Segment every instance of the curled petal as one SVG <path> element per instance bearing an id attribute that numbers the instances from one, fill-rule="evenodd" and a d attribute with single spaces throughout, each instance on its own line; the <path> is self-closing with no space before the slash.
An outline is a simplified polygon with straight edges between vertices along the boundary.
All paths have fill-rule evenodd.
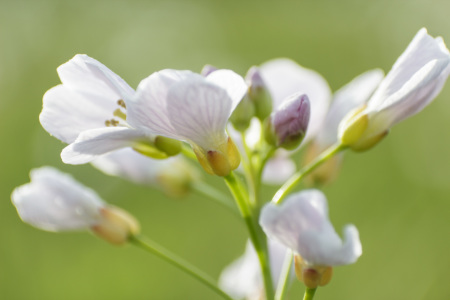
<path id="1" fill-rule="evenodd" d="M 272 203 L 267 204 L 262 211 L 260 219 L 260 223 L 268 237 L 277 240 L 300 255 L 308 265 L 331 266 L 349 264 L 355 262 L 362 253 L 361 245 L 359 239 L 358 233 L 355 227 L 351 225 L 347 226 L 344 231 L 344 243 L 338 236 L 328 218 L 328 209 L 325 196 L 319 190 L 307 190 L 289 196 L 282 204 L 278 206 Z"/>
<path id="2" fill-rule="evenodd" d="M 63 149 L 61 156 L 63 162 L 70 164 L 83 164 L 89 162 L 106 153 L 126 147 L 132 147 L 138 143 L 149 139 L 142 131 L 121 127 L 104 127 L 106 128 L 101 128 L 85 131 L 80 134 L 75 142 Z"/>
<path id="3" fill-rule="evenodd" d="M 206 78 L 207 81 L 213 83 L 218 86 L 222 88 L 227 92 L 230 99 L 232 103 L 231 105 L 231 109 L 229 117 L 239 103 L 242 99 L 248 88 L 244 80 L 241 76 L 230 70 L 218 70 L 209 74 Z"/>
<path id="4" fill-rule="evenodd" d="M 37 228 L 49 231 L 59 231 L 85 229 L 98 223 L 101 219 L 100 210 L 106 205 L 94 191 L 82 185 L 76 181 L 70 176 L 50 167 L 43 167 L 38 169 L 35 169 L 30 172 L 31 182 L 16 188 L 11 195 L 12 201 L 23 221 Z"/>

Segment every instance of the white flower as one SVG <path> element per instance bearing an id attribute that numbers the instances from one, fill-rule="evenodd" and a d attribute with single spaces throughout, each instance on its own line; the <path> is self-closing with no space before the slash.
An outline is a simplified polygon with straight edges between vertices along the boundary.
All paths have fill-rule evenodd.
<path id="1" fill-rule="evenodd" d="M 188 71 L 162 70 L 151 75 L 140 83 L 133 101 L 127 104 L 128 116 L 127 121 L 136 128 L 150 134 L 157 134 L 188 142 L 192 147 L 201 165 L 208 173 L 222 176 L 226 175 L 232 170 L 238 167 L 240 160 L 238 152 L 234 144 L 227 135 L 225 130 L 229 117 L 245 93 L 247 87 L 242 77 L 229 70 L 218 70 L 213 72 L 206 77 Z"/>
<path id="2" fill-rule="evenodd" d="M 94 191 L 80 184 L 70 176 L 50 167 L 44 167 L 30 171 L 31 182 L 16 188 L 11 195 L 11 199 L 23 221 L 37 228 L 48 231 L 63 231 L 91 229 L 96 234 L 112 243 L 121 244 L 125 242 L 129 234 L 135 234 L 139 230 L 137 222 L 132 216 L 118 208 L 107 205 Z"/>
<path id="3" fill-rule="evenodd" d="M 266 204 L 262 210 L 260 218 L 260 224 L 269 238 L 278 241 L 298 254 L 302 258 L 297 260 L 297 276 L 303 280 L 307 286 L 316 285 L 325 285 L 329 280 L 331 275 L 329 267 L 354 263 L 362 253 L 362 249 L 358 232 L 355 226 L 351 225 L 344 226 L 344 240 L 342 241 L 334 229 L 329 219 L 327 203 L 326 199 L 322 192 L 312 189 L 290 195 L 286 200 L 279 205 L 272 203 Z M 308 277 L 305 281 L 304 272 L 311 272 L 311 270 L 320 274 L 317 282 L 308 282 Z M 321 278 L 323 276 L 328 278 Z"/>
<path id="4" fill-rule="evenodd" d="M 163 190 L 167 194 L 171 196 L 180 196 L 185 195 L 188 191 L 191 183 L 199 178 L 198 171 L 181 156 L 176 156 L 161 160 L 151 159 L 137 153 L 130 149 L 122 149 L 100 157 L 91 162 L 94 167 L 109 175 L 121 177 L 134 183 L 153 186 Z"/>
<path id="5" fill-rule="evenodd" d="M 253 246 L 250 242 L 247 242 L 245 253 L 222 271 L 219 280 L 219 286 L 230 295 L 236 299 L 257 300 L 264 299 L 264 287 L 260 264 L 255 250 Z M 276 241 L 268 240 L 268 245 L 269 257 L 272 275 L 273 285 L 277 286 L 280 278 L 285 256 L 287 251 L 286 247 Z"/>
<path id="6" fill-rule="evenodd" d="M 85 55 L 77 55 L 66 63 L 58 67 L 57 71 L 62 83 L 46 92 L 43 98 L 43 107 L 40 117 L 40 121 L 45 130 L 62 141 L 71 144 L 62 151 L 62 158 L 64 162 L 72 164 L 80 164 L 88 162 L 103 154 L 125 147 L 133 147 L 142 148 L 143 146 L 154 147 L 156 136 L 152 136 L 131 128 L 126 120 L 126 103 L 134 96 L 135 92 L 125 81 L 98 61 Z M 156 149 L 153 151 L 163 157 L 167 157 L 167 154 Z"/>
<path id="7" fill-rule="evenodd" d="M 392 68 L 368 102 L 367 107 L 363 107 L 357 111 L 349 113 L 339 126 L 339 138 L 344 145 L 349 145 L 355 150 L 364 150 L 372 147 L 386 135 L 391 126 L 419 112 L 433 100 L 440 92 L 450 72 L 450 54 L 441 37 L 434 38 L 427 34 L 426 28 L 421 28 L 405 51 L 398 59 Z"/>

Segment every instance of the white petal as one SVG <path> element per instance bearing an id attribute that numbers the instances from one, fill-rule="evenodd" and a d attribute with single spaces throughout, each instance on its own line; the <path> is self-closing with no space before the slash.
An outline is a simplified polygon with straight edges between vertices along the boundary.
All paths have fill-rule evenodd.
<path id="1" fill-rule="evenodd" d="M 175 138 L 187 141 L 191 141 L 203 148 L 208 150 L 212 147 L 223 144 L 226 140 L 225 128 L 229 117 L 231 113 L 232 102 L 227 92 L 223 89 L 202 79 L 192 78 L 177 83 L 170 89 L 167 100 L 167 110 L 170 117 L 170 121 L 176 133 Z"/>
<path id="2" fill-rule="evenodd" d="M 94 129 L 82 132 L 78 137 L 76 141 L 62 150 L 61 157 L 64 162 L 70 164 L 83 164 L 89 162 L 102 155 L 121 148 L 133 146 L 137 142 L 148 139 L 142 131 L 121 127 L 106 127 L 104 128 Z"/>
<path id="3" fill-rule="evenodd" d="M 349 111 L 365 103 L 373 93 L 383 78 L 384 74 L 382 70 L 376 69 L 365 72 L 352 80 L 352 81 L 338 90 L 335 94 L 324 123 L 316 139 L 321 149 L 325 149 L 337 142 L 337 129 L 341 120 L 342 120 Z"/>
<path id="4" fill-rule="evenodd" d="M 55 87 L 46 92 L 43 99 L 43 109 L 40 115 L 40 121 L 42 125 L 48 132 L 64 142 L 69 143 L 73 142 L 81 131 L 91 129 L 104 127 L 105 121 L 111 119 L 115 110 L 119 108 L 117 101 L 121 99 L 126 99 L 130 97 L 134 94 L 134 90 L 130 87 L 118 76 L 99 62 L 85 55 L 77 55 L 72 59 L 58 68 L 58 72 L 63 84 Z"/>
<path id="5" fill-rule="evenodd" d="M 248 242 L 246 248 L 245 253 L 222 271 L 219 280 L 219 287 L 222 289 L 235 299 L 248 299 L 255 300 L 259 299 L 263 296 L 264 288 L 258 258 L 254 249 L 250 242 Z"/>
<path id="6" fill-rule="evenodd" d="M 89 97 L 94 97 L 102 99 L 98 101 L 116 101 L 120 99 L 127 100 L 134 95 L 134 90 L 120 77 L 98 61 L 86 55 L 82 55 L 78 54 L 68 62 L 60 66 L 57 70 L 62 83 L 69 88 L 82 95 Z"/>
<path id="7" fill-rule="evenodd" d="M 289 96 L 295 93 L 299 92 L 307 95 L 310 101 L 311 107 L 311 115 L 307 133 L 304 142 L 305 143 L 315 136 L 322 125 L 324 119 L 328 108 L 331 97 L 331 91 L 325 79 L 318 73 L 312 70 L 301 67 L 296 63 L 288 59 L 276 59 L 265 63 L 260 67 L 261 73 L 266 84 L 273 98 L 274 104 L 274 108 L 278 106 Z"/>
<path id="8" fill-rule="evenodd" d="M 100 157 L 91 162 L 96 168 L 109 175 L 122 177 L 135 183 L 149 185 L 156 185 L 158 176 L 163 170 L 177 167 L 177 162 L 182 158 L 178 156 L 160 160 L 150 158 L 140 154 L 129 148 L 121 149 Z"/>
<path id="9" fill-rule="evenodd" d="M 369 109 L 383 108 L 392 105 L 394 100 L 398 101 L 399 97 L 395 99 L 391 98 L 392 95 L 398 93 L 411 78 L 413 76 L 427 65 L 433 61 L 442 61 L 449 65 L 449 52 L 441 38 L 435 39 L 427 34 L 426 29 L 422 28 L 416 35 L 403 54 L 399 57 L 386 77 L 382 82 L 372 98 L 369 100 Z"/>
<path id="10" fill-rule="evenodd" d="M 246 92 L 248 88 L 244 80 L 241 76 L 230 70 L 218 70 L 209 74 L 206 78 L 207 81 L 215 84 L 216 85 L 221 87 L 226 90 L 232 102 L 231 110 L 230 114 L 236 107 L 242 99 Z"/>
<path id="11" fill-rule="evenodd" d="M 44 230 L 53 231 L 73 230 L 84 229 L 96 224 L 100 219 L 99 209 L 103 207 L 104 203 L 94 191 L 82 185 L 76 181 L 69 175 L 60 172 L 55 169 L 47 167 L 31 170 L 31 182 L 16 188 L 13 192 L 11 198 L 22 220 L 27 223 L 33 226 Z"/>
<path id="12" fill-rule="evenodd" d="M 353 263 L 361 254 L 361 247 L 357 233 L 356 228 L 350 230 L 346 230 L 345 240 L 344 245 L 336 233 L 328 218 L 328 210 L 325 197 L 319 190 L 308 190 L 291 195 L 279 206 L 272 203 L 267 204 L 263 209 L 260 218 L 260 223 L 268 237 L 276 240 L 300 254 L 306 263 L 313 265 L 332 266 Z"/>
<path id="13" fill-rule="evenodd" d="M 167 110 L 167 98 L 168 92 L 172 85 L 187 78 L 198 77 L 202 78 L 201 76 L 190 71 L 180 71 L 167 69 L 154 73 L 145 79 L 141 81 L 137 89 L 134 99 L 128 103 L 127 110 L 127 122 L 134 127 L 154 133 L 176 138 L 176 132 L 170 121 L 170 117 Z"/>
<path id="14" fill-rule="evenodd" d="M 80 132 L 91 129 L 105 127 L 105 120 L 110 120 L 113 116 L 113 111 L 118 108 L 116 102 L 110 102 L 96 101 L 100 98 L 89 98 L 77 93 L 63 85 L 59 85 L 46 92 L 43 98 L 43 108 L 39 118 L 42 125 L 47 132 L 66 143 L 72 143 L 76 139 Z"/>
<path id="15" fill-rule="evenodd" d="M 258 258 L 253 246 L 250 242 L 247 242 L 245 253 L 222 271 L 219 280 L 219 286 L 235 299 L 243 299 L 241 298 L 259 300 L 264 298 L 264 289 L 262 276 Z M 268 247 L 270 264 L 272 275 L 273 285 L 277 286 L 279 281 L 287 249 L 284 245 L 272 240 L 268 240 Z M 294 274 L 294 271 L 293 267 L 291 270 L 291 280 Z"/>
<path id="16" fill-rule="evenodd" d="M 447 68 L 450 64 L 450 58 L 445 60 L 435 60 L 428 63 L 418 71 L 404 84 L 402 88 L 388 97 L 378 109 L 371 120 L 374 128 L 378 122 L 383 124 L 386 129 L 403 120 L 419 112 L 429 104 L 440 92 L 448 76 Z M 370 107 L 366 110 L 370 111 Z"/>

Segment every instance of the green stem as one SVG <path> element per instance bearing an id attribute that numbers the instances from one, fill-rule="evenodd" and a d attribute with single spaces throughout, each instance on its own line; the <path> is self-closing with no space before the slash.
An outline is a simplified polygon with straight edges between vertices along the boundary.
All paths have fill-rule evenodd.
<path id="1" fill-rule="evenodd" d="M 323 163 L 332 157 L 339 152 L 347 148 L 347 147 L 340 144 L 335 144 L 326 150 L 317 157 L 312 162 L 301 169 L 289 178 L 285 184 L 278 190 L 272 200 L 275 204 L 279 204 L 282 200 L 304 177 Z"/>
<path id="2" fill-rule="evenodd" d="M 217 203 L 221 205 L 229 210 L 233 213 L 238 215 L 238 211 L 237 211 L 236 207 L 229 197 L 226 196 L 221 192 L 205 182 L 201 181 L 197 181 L 192 184 L 192 186 L 193 190 L 200 194 L 205 196 L 209 199 L 213 200 Z"/>
<path id="3" fill-rule="evenodd" d="M 233 195 L 235 199 L 250 235 L 251 241 L 256 251 L 260 264 L 266 291 L 266 299 L 273 299 L 274 293 L 272 281 L 266 242 L 259 237 L 265 237 L 261 229 L 253 219 L 251 212 L 248 205 L 248 200 L 243 192 L 241 187 L 233 172 L 230 173 L 230 174 L 224 177 L 228 187 Z"/>
<path id="4" fill-rule="evenodd" d="M 153 242 L 148 240 L 144 241 L 142 237 L 136 236 L 129 236 L 129 242 L 134 245 L 144 250 L 157 256 L 181 270 L 187 274 L 191 276 L 208 287 L 223 298 L 229 300 L 234 300 L 218 287 L 215 281 L 202 271 L 197 268 L 174 254 L 165 249 L 159 245 Z"/>
<path id="5" fill-rule="evenodd" d="M 305 292 L 303 300 L 313 300 L 313 298 L 317 289 L 318 288 L 307 288 Z"/>
<path id="6" fill-rule="evenodd" d="M 291 250 L 287 250 L 285 256 L 285 257 L 280 275 L 280 277 L 277 288 L 275 296 L 275 300 L 282 300 L 286 297 L 287 289 L 288 291 L 289 280 L 291 272 L 291 268 L 293 260 L 293 254 Z"/>

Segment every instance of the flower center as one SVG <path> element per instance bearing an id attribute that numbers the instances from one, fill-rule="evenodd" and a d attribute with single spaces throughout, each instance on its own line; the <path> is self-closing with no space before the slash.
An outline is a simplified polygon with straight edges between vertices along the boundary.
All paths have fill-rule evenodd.
<path id="1" fill-rule="evenodd" d="M 114 127 L 119 126 L 127 126 L 126 121 L 126 105 L 124 100 L 120 99 L 117 102 L 118 108 L 113 111 L 113 116 L 116 117 L 105 121 L 105 126 L 109 127 L 112 126 Z"/>

